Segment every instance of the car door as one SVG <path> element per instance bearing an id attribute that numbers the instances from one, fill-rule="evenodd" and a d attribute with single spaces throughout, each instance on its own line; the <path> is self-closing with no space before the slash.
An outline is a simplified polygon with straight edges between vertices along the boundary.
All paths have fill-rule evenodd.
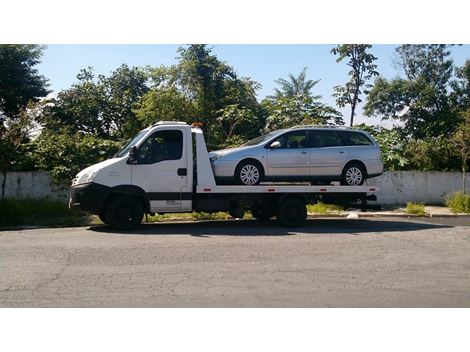
<path id="1" fill-rule="evenodd" d="M 267 160 L 268 170 L 266 170 L 266 175 L 270 177 L 283 177 L 287 176 L 300 177 L 310 176 L 310 149 L 308 143 L 308 135 L 306 130 L 300 130 L 296 131 L 290 131 L 280 136 L 270 143 L 271 146 L 273 142 L 279 142 L 278 148 L 270 148 L 268 145 L 267 154 Z"/>
<path id="2" fill-rule="evenodd" d="M 342 146 L 340 138 L 335 130 L 319 129 L 310 131 L 311 155 L 311 176 L 337 176 L 341 175 L 343 166 L 346 156 L 345 148 Z"/>
<path id="3" fill-rule="evenodd" d="M 131 183 L 141 188 L 147 193 L 150 200 L 151 211 L 157 212 L 187 210 L 191 210 L 191 188 L 188 184 L 187 169 L 187 164 L 188 160 L 185 152 L 186 138 L 185 130 L 172 127 L 167 129 L 163 128 L 154 132 L 140 145 L 135 154 L 134 163 L 132 166 Z"/>

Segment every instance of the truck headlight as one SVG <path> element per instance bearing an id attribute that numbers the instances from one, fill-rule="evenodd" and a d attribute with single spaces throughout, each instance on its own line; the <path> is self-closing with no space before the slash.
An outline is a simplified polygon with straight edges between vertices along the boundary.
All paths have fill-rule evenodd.
<path id="1" fill-rule="evenodd" d="M 96 176 L 99 170 L 94 170 L 85 173 L 79 177 L 78 178 L 76 181 L 76 184 L 82 184 L 92 182 L 93 180 Z"/>

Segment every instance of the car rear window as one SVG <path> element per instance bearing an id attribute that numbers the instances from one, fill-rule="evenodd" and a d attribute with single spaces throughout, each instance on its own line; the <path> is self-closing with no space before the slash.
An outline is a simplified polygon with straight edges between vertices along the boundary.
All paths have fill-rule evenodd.
<path id="1" fill-rule="evenodd" d="M 311 143 L 312 147 L 330 147 L 339 146 L 341 145 L 341 141 L 339 137 L 336 132 L 337 131 L 319 130 L 312 130 L 314 131 L 310 131 L 311 138 Z"/>
<path id="2" fill-rule="evenodd" d="M 350 131 L 338 131 L 338 133 L 344 146 L 366 145 L 373 145 L 372 141 L 365 135 L 363 133 Z"/>

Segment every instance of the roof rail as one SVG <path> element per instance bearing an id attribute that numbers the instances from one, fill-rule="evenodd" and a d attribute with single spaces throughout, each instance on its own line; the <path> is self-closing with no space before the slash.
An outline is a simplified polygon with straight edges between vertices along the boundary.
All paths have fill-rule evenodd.
<path id="1" fill-rule="evenodd" d="M 355 130 L 360 130 L 360 128 L 358 127 L 341 126 L 335 125 L 297 125 L 290 128 L 289 129 L 311 128 L 329 128 L 336 129 Z"/>

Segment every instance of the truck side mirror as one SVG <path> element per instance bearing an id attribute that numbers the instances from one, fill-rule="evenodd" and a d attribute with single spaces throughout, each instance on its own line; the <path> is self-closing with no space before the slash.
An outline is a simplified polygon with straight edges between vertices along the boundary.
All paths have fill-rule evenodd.
<path id="1" fill-rule="evenodd" d="M 281 147 L 281 143 L 278 141 L 273 141 L 275 142 L 271 143 L 270 148 L 273 149 L 277 149 Z"/>
<path id="2" fill-rule="evenodd" d="M 137 147 L 135 145 L 131 147 L 129 151 L 129 157 L 127 161 L 127 164 L 135 164 L 136 162 L 135 156 L 137 151 Z"/>

